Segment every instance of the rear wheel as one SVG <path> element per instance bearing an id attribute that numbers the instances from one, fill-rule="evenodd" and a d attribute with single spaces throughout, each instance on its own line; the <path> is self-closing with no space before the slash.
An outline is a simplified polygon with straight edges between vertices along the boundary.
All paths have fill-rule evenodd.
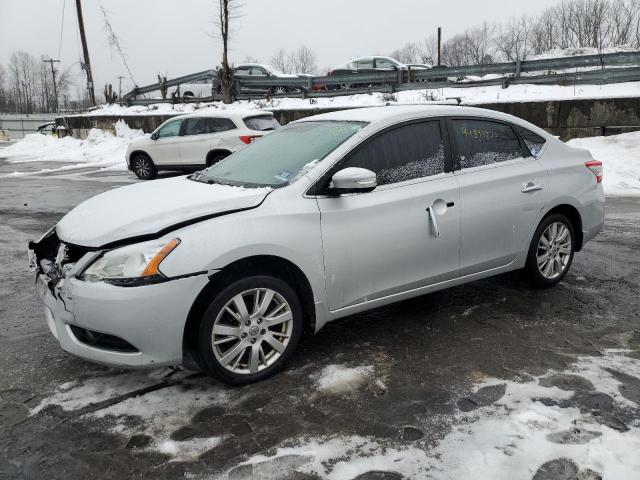
<path id="1" fill-rule="evenodd" d="M 288 92 L 288 91 L 287 87 L 283 86 L 274 86 L 276 87 L 272 87 L 271 92 L 272 94 L 276 95 L 280 94 L 284 94 Z"/>
<path id="2" fill-rule="evenodd" d="M 156 177 L 157 173 L 157 169 L 153 162 L 149 156 L 145 154 L 136 154 L 132 160 L 132 169 L 138 178 L 144 180 L 150 180 Z"/>
<path id="3" fill-rule="evenodd" d="M 534 234 L 529 251 L 525 270 L 530 281 L 534 286 L 543 288 L 552 286 L 560 282 L 569 270 L 575 250 L 575 234 L 573 226 L 566 216 L 559 214 L 554 214 L 543 219 Z"/>
<path id="4" fill-rule="evenodd" d="M 296 347 L 302 332 L 302 310 L 298 297 L 292 288 L 281 279 L 266 275 L 256 275 L 233 282 L 216 296 L 205 313 L 199 328 L 198 343 L 198 357 L 202 370 L 223 383 L 238 385 L 256 382 L 271 376 L 281 369 Z"/>

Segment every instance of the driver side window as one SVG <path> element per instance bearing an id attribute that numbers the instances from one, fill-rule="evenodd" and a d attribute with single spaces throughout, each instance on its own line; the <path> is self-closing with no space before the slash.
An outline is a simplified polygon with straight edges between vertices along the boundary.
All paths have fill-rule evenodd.
<path id="1" fill-rule="evenodd" d="M 445 155 L 444 142 L 441 130 L 440 122 L 436 120 L 404 125 L 385 132 L 365 143 L 340 166 L 340 168 L 355 167 L 366 168 L 376 173 L 378 185 L 386 185 L 440 174 L 445 171 Z"/>
<path id="2" fill-rule="evenodd" d="M 183 120 L 174 120 L 160 128 L 157 133 L 158 138 L 166 138 L 170 137 L 179 136 L 180 132 L 180 128 Z"/>

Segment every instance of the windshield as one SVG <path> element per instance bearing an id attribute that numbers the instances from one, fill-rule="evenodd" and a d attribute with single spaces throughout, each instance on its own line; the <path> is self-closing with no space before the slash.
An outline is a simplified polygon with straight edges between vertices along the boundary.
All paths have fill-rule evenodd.
<path id="1" fill-rule="evenodd" d="M 248 187 L 264 186 L 278 187 L 290 184 L 316 163 L 321 160 L 367 124 L 360 122 L 317 121 L 290 124 L 275 131 L 231 155 L 222 161 L 196 175 L 194 180 L 215 182 Z"/>

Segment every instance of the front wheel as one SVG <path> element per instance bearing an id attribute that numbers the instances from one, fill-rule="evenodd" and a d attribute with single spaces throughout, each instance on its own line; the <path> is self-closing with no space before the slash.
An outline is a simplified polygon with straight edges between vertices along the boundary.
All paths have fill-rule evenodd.
<path id="1" fill-rule="evenodd" d="M 555 214 L 547 217 L 541 222 L 534 234 L 528 255 L 525 271 L 533 286 L 543 288 L 550 287 L 560 282 L 569 270 L 575 252 L 575 232 L 572 224 L 565 215 Z"/>
<path id="2" fill-rule="evenodd" d="M 280 370 L 296 348 L 302 332 L 302 310 L 298 297 L 292 288 L 281 279 L 266 275 L 256 275 L 233 282 L 216 296 L 203 316 L 198 335 L 198 357 L 201 368 L 207 373 L 223 383 L 235 385 L 251 383 L 265 379 Z"/>
<path id="3" fill-rule="evenodd" d="M 150 157 L 144 154 L 137 154 L 132 160 L 132 169 L 138 178 L 142 180 L 150 180 L 156 177 L 157 173 L 157 169 Z"/>
<path id="4" fill-rule="evenodd" d="M 274 86 L 276 87 L 272 87 L 271 92 L 272 94 L 277 95 L 286 94 L 288 91 L 287 87 L 283 86 Z"/>

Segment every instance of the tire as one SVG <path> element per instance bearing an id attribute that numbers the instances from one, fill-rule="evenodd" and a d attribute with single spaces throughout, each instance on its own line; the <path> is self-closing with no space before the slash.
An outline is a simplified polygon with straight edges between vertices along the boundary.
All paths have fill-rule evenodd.
<path id="1" fill-rule="evenodd" d="M 570 268 L 575 251 L 575 232 L 572 224 L 566 216 L 559 214 L 553 214 L 543 219 L 536 229 L 530 246 L 524 271 L 531 285 L 537 288 L 547 288 L 555 285 L 562 280 Z M 551 247 L 551 261 L 545 252 Z"/>
<path id="2" fill-rule="evenodd" d="M 232 282 L 217 294 L 203 315 L 198 332 L 198 362 L 205 373 L 226 384 L 239 385 L 257 382 L 267 378 L 280 371 L 297 346 L 302 332 L 303 324 L 302 308 L 296 293 L 284 280 L 268 275 L 255 275 Z M 258 292 L 258 308 L 254 307 L 257 293 Z M 269 317 L 277 322 L 269 326 Z M 240 303 L 244 303 L 244 310 Z"/>
<path id="3" fill-rule="evenodd" d="M 154 179 L 157 175 L 157 169 L 155 165 L 149 156 L 145 154 L 141 153 L 134 156 L 131 162 L 132 169 L 138 178 L 142 180 L 150 180 Z"/>
<path id="4" fill-rule="evenodd" d="M 205 163 L 207 168 L 211 166 L 216 164 L 231 154 L 227 153 L 224 153 L 220 152 L 220 153 L 211 154 L 207 155 L 206 161 Z"/>

